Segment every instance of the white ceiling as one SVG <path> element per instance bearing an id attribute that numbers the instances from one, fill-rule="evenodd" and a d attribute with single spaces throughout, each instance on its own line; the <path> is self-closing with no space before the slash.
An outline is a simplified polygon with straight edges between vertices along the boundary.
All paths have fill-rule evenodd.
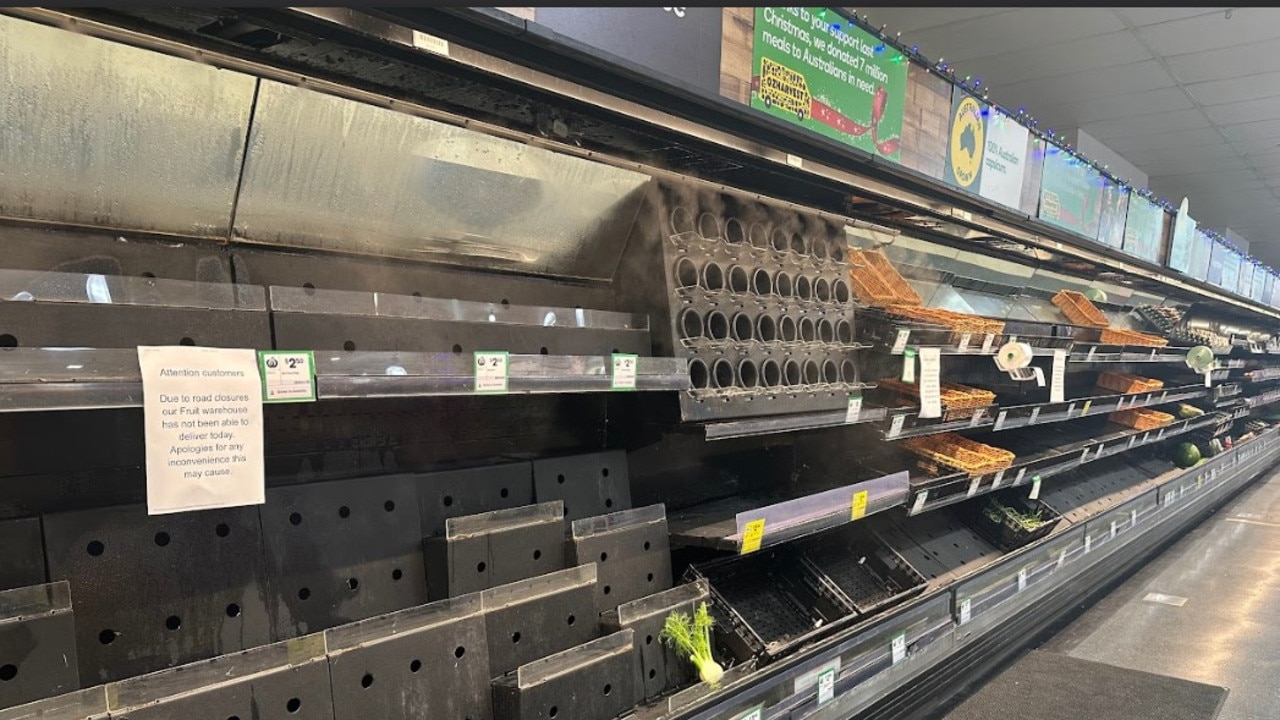
<path id="1" fill-rule="evenodd" d="M 1082 129 L 1149 175 L 1151 189 L 1175 205 L 1188 196 L 1191 214 L 1201 225 L 1221 231 L 1229 227 L 1251 243 L 1250 253 L 1280 268 L 1280 8 L 1246 7 L 1228 8 L 879 8 L 862 9 L 873 25 L 887 24 L 886 33 L 920 49 L 931 60 L 942 58 L 962 77 L 969 74 L 990 88 L 990 99 L 1008 108 L 1024 107 L 1039 120 L 1039 129 Z"/>

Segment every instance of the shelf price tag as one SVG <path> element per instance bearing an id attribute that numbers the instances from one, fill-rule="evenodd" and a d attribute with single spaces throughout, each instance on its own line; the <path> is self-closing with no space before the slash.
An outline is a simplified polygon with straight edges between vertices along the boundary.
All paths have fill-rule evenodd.
<path id="1" fill-rule="evenodd" d="M 1084 552 L 1088 554 L 1091 550 L 1092 543 L 1092 539 L 1091 535 L 1087 534 L 1084 537 Z"/>
<path id="2" fill-rule="evenodd" d="M 1087 354 L 1085 360 L 1088 361 L 1092 361 L 1095 355 L 1096 351 L 1096 346 L 1090 346 Z"/>
<path id="3" fill-rule="evenodd" d="M 735 716 L 732 720 L 762 720 L 763 705 L 759 705 L 739 715 Z"/>
<path id="4" fill-rule="evenodd" d="M 1038 421 L 1038 417 L 1040 413 L 1041 408 L 1037 406 L 1033 408 L 1027 422 L 1028 425 L 1033 425 Z"/>
<path id="5" fill-rule="evenodd" d="M 916 367 L 915 359 L 917 354 L 915 349 L 907 349 L 903 351 L 903 362 L 901 378 L 903 382 L 910 383 L 915 383 Z"/>
<path id="6" fill-rule="evenodd" d="M 757 551 L 761 548 L 765 525 L 765 519 L 761 519 L 753 520 L 746 523 L 743 529 L 741 543 L 740 554 L 748 554 Z"/>
<path id="7" fill-rule="evenodd" d="M 1110 525 L 1110 536 L 1113 540 L 1117 536 L 1118 532 L 1118 520 L 1112 519 Z"/>
<path id="8" fill-rule="evenodd" d="M 964 625 L 969 623 L 971 619 L 971 598 L 966 598 L 961 600 L 959 606 L 959 624 Z"/>
<path id="9" fill-rule="evenodd" d="M 636 386 L 638 366 L 638 356 L 634 354 L 612 353 L 612 390 L 635 390 Z"/>
<path id="10" fill-rule="evenodd" d="M 976 477 L 971 480 L 967 492 L 967 497 L 973 497 L 977 492 L 980 486 L 981 481 L 981 477 Z"/>
<path id="11" fill-rule="evenodd" d="M 1060 550 L 1058 556 L 1056 564 L 1055 569 L 1060 569 L 1064 566 L 1066 559 L 1067 551 L 1064 547 L 1064 549 Z"/>
<path id="12" fill-rule="evenodd" d="M 1091 448 L 1087 447 L 1082 450 L 1081 456 L 1078 461 L 1080 463 L 1084 463 L 1088 461 L 1088 456 Z"/>
<path id="13" fill-rule="evenodd" d="M 858 423 L 862 407 L 862 396 L 859 394 L 849 396 L 847 402 L 847 408 L 844 422 L 848 424 Z"/>
<path id="14" fill-rule="evenodd" d="M 906 638 L 905 633 L 899 633 L 893 637 L 891 644 L 892 664 L 896 665 L 905 660 L 907 652 L 906 643 Z"/>
<path id="15" fill-rule="evenodd" d="M 910 329 L 900 329 L 897 333 L 891 352 L 894 354 L 902 353 L 905 349 L 909 338 L 910 333 Z"/>
<path id="16" fill-rule="evenodd" d="M 969 425 L 970 428 L 976 427 L 981 424 L 982 420 L 985 418 L 986 408 L 978 408 L 974 413 L 970 420 Z"/>
<path id="17" fill-rule="evenodd" d="M 991 487 L 992 491 L 996 489 L 1001 485 L 1006 471 L 1003 469 L 998 471 L 994 477 Z"/>
<path id="18" fill-rule="evenodd" d="M 1028 576 L 1027 568 L 1024 567 L 1019 569 L 1017 577 L 1018 588 L 1018 592 L 1021 592 L 1025 590 L 1027 586 Z"/>
<path id="19" fill-rule="evenodd" d="M 993 427 L 993 431 L 999 431 L 1003 428 L 1007 415 L 1007 410 L 1000 410 L 996 418 Z"/>
<path id="20" fill-rule="evenodd" d="M 1082 417 L 1088 414 L 1091 408 L 1092 400 L 1087 400 L 1084 404 L 1081 410 L 1080 414 Z"/>
<path id="21" fill-rule="evenodd" d="M 1076 403 L 1072 402 L 1068 407 L 1066 413 L 1066 419 L 1070 419 L 1076 407 Z"/>
<path id="22" fill-rule="evenodd" d="M 1211 377 L 1212 379 L 1212 370 L 1204 372 L 1204 388 L 1211 388 L 1212 386 Z"/>
<path id="23" fill-rule="evenodd" d="M 928 495 L 928 490 L 923 490 L 917 495 L 911 510 L 912 515 L 920 513 L 927 501 Z"/>
<path id="24" fill-rule="evenodd" d="M 258 358 L 263 392 L 262 397 L 264 403 L 281 403 L 316 402 L 314 355 L 312 351 L 258 351 Z"/>
<path id="25" fill-rule="evenodd" d="M 508 391 L 509 369 L 509 353 L 504 351 L 474 352 L 474 359 L 475 372 L 474 381 L 474 392 L 479 393 L 504 393 Z"/>
<path id="26" fill-rule="evenodd" d="M 926 419 L 937 418 L 941 416 L 940 369 L 940 348 L 934 347 L 920 348 L 920 396 L 921 406 L 919 417 Z"/>
<path id="27" fill-rule="evenodd" d="M 1029 499 L 1034 500 L 1039 499 L 1041 484 L 1041 478 L 1039 474 L 1032 477 L 1032 488 L 1029 495 Z"/>
<path id="28" fill-rule="evenodd" d="M 1127 447 L 1131 449 L 1135 444 L 1137 437 L 1136 435 L 1131 435 L 1129 438 Z"/>
<path id="29" fill-rule="evenodd" d="M 1138 509 L 1132 509 L 1130 513 L 1130 520 L 1131 526 L 1136 526 L 1138 522 Z"/>
<path id="30" fill-rule="evenodd" d="M 990 333 L 985 335 L 981 351 L 984 355 L 992 353 L 994 345 L 995 335 Z"/>
<path id="31" fill-rule="evenodd" d="M 821 706 L 833 700 L 836 672 L 835 668 L 828 668 L 818 675 L 817 690 L 817 704 Z"/>
<path id="32" fill-rule="evenodd" d="M 892 438 L 896 437 L 901 434 L 906 418 L 905 413 L 893 416 L 887 437 Z"/>
<path id="33" fill-rule="evenodd" d="M 1053 359 L 1050 394 L 1050 402 L 1064 402 L 1064 386 L 1067 355 L 1067 350 L 1057 349 L 1053 351 Z"/>
<path id="34" fill-rule="evenodd" d="M 963 353 L 968 351 L 972 335 L 973 334 L 967 332 L 962 334 L 957 348 L 958 352 Z"/>
<path id="35" fill-rule="evenodd" d="M 1015 478 L 1013 485 L 1016 486 L 1022 484 L 1026 473 L 1026 466 L 1018 469 L 1019 470 Z"/>
<path id="36" fill-rule="evenodd" d="M 853 494 L 851 505 L 851 520 L 857 520 L 863 518 L 866 514 L 868 503 L 869 493 L 865 490 L 861 490 Z"/>

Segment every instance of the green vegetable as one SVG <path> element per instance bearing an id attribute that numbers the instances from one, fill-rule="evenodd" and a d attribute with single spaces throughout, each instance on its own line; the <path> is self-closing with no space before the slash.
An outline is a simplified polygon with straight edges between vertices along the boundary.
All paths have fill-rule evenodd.
<path id="1" fill-rule="evenodd" d="M 1048 522 L 1043 513 L 1043 508 L 1038 507 L 1030 511 L 1024 513 L 1015 508 L 1007 506 L 996 500 L 992 499 L 984 509 L 984 513 L 989 520 L 998 523 L 1003 523 L 1007 520 L 1027 531 L 1031 531 L 1036 529 Z"/>
<path id="2" fill-rule="evenodd" d="M 1201 459 L 1201 453 L 1197 446 L 1188 442 L 1182 442 L 1174 449 L 1173 461 L 1179 468 L 1190 468 L 1195 466 Z"/>
<path id="3" fill-rule="evenodd" d="M 690 660 L 698 670 L 701 679 L 713 688 L 717 687 L 724 673 L 723 668 L 714 660 L 711 647 L 711 628 L 715 624 L 708 611 L 707 604 L 702 602 L 692 617 L 688 613 L 673 612 L 666 617 L 660 637 L 680 655 Z"/>
<path id="4" fill-rule="evenodd" d="M 1182 419 L 1188 419 L 1201 416 L 1205 414 L 1203 410 L 1194 406 L 1184 403 L 1178 405 L 1178 416 Z"/>

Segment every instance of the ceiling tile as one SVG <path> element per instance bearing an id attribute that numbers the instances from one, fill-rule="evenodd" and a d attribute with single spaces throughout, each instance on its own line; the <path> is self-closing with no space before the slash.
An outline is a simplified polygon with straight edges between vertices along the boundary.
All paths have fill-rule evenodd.
<path id="1" fill-rule="evenodd" d="M 1196 161 L 1180 158 L 1174 158 L 1169 161 L 1140 166 L 1140 168 L 1150 176 L 1156 176 L 1167 177 L 1220 172 L 1226 170 L 1249 169 L 1244 160 L 1235 154 L 1231 153 L 1206 158 Z"/>
<path id="2" fill-rule="evenodd" d="M 1117 8 L 1113 10 L 1130 23 L 1136 26 L 1152 25 L 1195 16 L 1223 12 L 1221 8 L 1204 7 L 1194 8 L 1151 8 Z"/>
<path id="3" fill-rule="evenodd" d="M 1229 141 L 1253 141 L 1280 138 L 1280 122 L 1271 120 L 1252 122 L 1228 125 L 1221 128 L 1222 133 L 1226 136 Z"/>
<path id="4" fill-rule="evenodd" d="M 1025 106 L 1034 114 L 1038 106 L 1060 105 L 1064 102 L 1079 103 L 1098 98 L 1143 92 L 1161 88 L 1173 87 L 1175 83 L 1173 79 L 1155 59 L 1100 69 L 1089 70 L 1062 75 L 1045 80 L 1032 80 L 995 89 L 999 97 L 1006 98 L 1005 106 Z"/>
<path id="5" fill-rule="evenodd" d="M 1128 153 L 1157 148 L 1177 148 L 1190 147 L 1203 144 L 1215 144 L 1222 141 L 1222 133 L 1206 124 L 1204 127 L 1194 129 L 1118 137 L 1106 143 L 1109 147 L 1127 157 Z"/>
<path id="6" fill-rule="evenodd" d="M 1229 104 L 1212 106 L 1205 109 L 1211 120 L 1216 124 L 1221 126 L 1280 119 L 1280 96 L 1275 96 Z"/>
<path id="7" fill-rule="evenodd" d="M 1219 138 L 1219 142 L 1215 144 L 1204 144 L 1187 147 L 1169 146 L 1128 153 L 1124 157 L 1139 166 L 1150 174 L 1163 174 L 1158 171 L 1153 173 L 1146 168 L 1161 165 L 1167 165 L 1180 161 L 1184 161 L 1189 164 L 1226 156 L 1237 156 L 1238 154 L 1234 148 Z"/>
<path id="8" fill-rule="evenodd" d="M 1225 12 L 1202 15 L 1140 28 L 1138 34 L 1156 54 L 1166 56 L 1174 56 L 1200 52 L 1276 38 L 1280 38 L 1280 8 L 1252 7 L 1233 8 L 1231 19 L 1225 19 Z"/>
<path id="9" fill-rule="evenodd" d="M 1041 108 L 1037 108 L 1037 117 L 1043 122 L 1051 122 L 1055 126 L 1067 127 L 1084 125 L 1088 123 L 1192 108 L 1194 105 L 1181 88 L 1171 87 L 1138 93 L 1117 95 L 1085 102 Z"/>
<path id="10" fill-rule="evenodd" d="M 1014 52 L 1003 52 L 963 62 L 963 72 L 982 78 L 997 91 L 1009 85 L 1038 78 L 1044 78 L 1088 70 L 1092 70 L 1149 59 L 1153 56 L 1126 30 L 1050 44 Z"/>
<path id="11" fill-rule="evenodd" d="M 904 39 L 913 44 L 918 44 L 930 58 L 945 57 L 951 65 L 985 56 L 1037 48 L 1084 37 L 1124 30 L 1124 23 L 1107 8 L 1042 7 L 1038 8 L 1021 8 L 1008 12 L 951 23 L 914 33 Z"/>
<path id="12" fill-rule="evenodd" d="M 1203 105 L 1218 105 L 1280 95 L 1280 71 L 1276 71 L 1187 85 L 1186 89 L 1196 101 Z"/>
<path id="13" fill-rule="evenodd" d="M 1173 111 L 1154 115 L 1098 122 L 1085 125 L 1083 129 L 1096 138 L 1105 142 L 1112 138 L 1147 134 L 1209 127 L 1208 121 L 1199 109 Z"/>
<path id="14" fill-rule="evenodd" d="M 1275 67 L 1275 59 L 1280 53 L 1280 38 L 1247 44 L 1235 45 L 1217 50 L 1169 57 L 1167 61 L 1172 72 L 1182 83 L 1194 83 L 1232 78 L 1269 71 Z"/>
<path id="15" fill-rule="evenodd" d="M 929 8 L 907 7 L 875 7 L 862 10 L 868 17 L 871 24 L 877 26 L 882 24 L 887 25 L 886 32 L 901 32 L 907 34 L 922 30 L 947 26 L 960 22 L 1011 11 L 1016 8 L 1002 7 L 933 7 Z"/>

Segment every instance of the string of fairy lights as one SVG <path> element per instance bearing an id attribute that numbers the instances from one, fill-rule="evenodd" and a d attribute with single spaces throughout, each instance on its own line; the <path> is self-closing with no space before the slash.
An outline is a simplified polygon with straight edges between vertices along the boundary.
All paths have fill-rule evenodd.
<path id="1" fill-rule="evenodd" d="M 873 50 L 878 54 L 894 51 L 898 54 L 889 61 L 895 64 L 914 61 L 927 72 L 936 74 L 981 99 L 1002 116 L 1013 118 L 1044 143 L 1048 153 L 1066 152 L 1070 165 L 1087 167 L 1098 173 L 1105 183 L 1110 183 L 1126 193 L 1135 194 L 1169 213 L 1176 214 L 1179 208 L 1163 198 L 1158 197 L 1148 188 L 1139 188 L 1111 173 L 1108 165 L 1099 163 L 1077 152 L 1063 135 L 1057 135 L 1052 128 L 1040 129 L 1038 119 L 1023 106 L 1013 110 L 990 100 L 990 87 L 983 84 L 982 79 L 969 75 L 959 76 L 954 68 L 941 57 L 934 61 L 926 57 L 917 45 L 908 46 L 901 38 L 901 31 L 889 36 L 887 25 L 873 26 L 866 14 L 859 15 L 855 9 L 821 9 L 818 14 L 820 19 L 826 21 L 826 13 L 830 11 L 836 15 L 829 24 L 831 32 L 840 33 L 845 23 L 850 23 L 880 40 Z M 1201 228 L 1200 230 L 1238 256 L 1251 263 L 1266 265 L 1240 249 L 1219 232 Z"/>

